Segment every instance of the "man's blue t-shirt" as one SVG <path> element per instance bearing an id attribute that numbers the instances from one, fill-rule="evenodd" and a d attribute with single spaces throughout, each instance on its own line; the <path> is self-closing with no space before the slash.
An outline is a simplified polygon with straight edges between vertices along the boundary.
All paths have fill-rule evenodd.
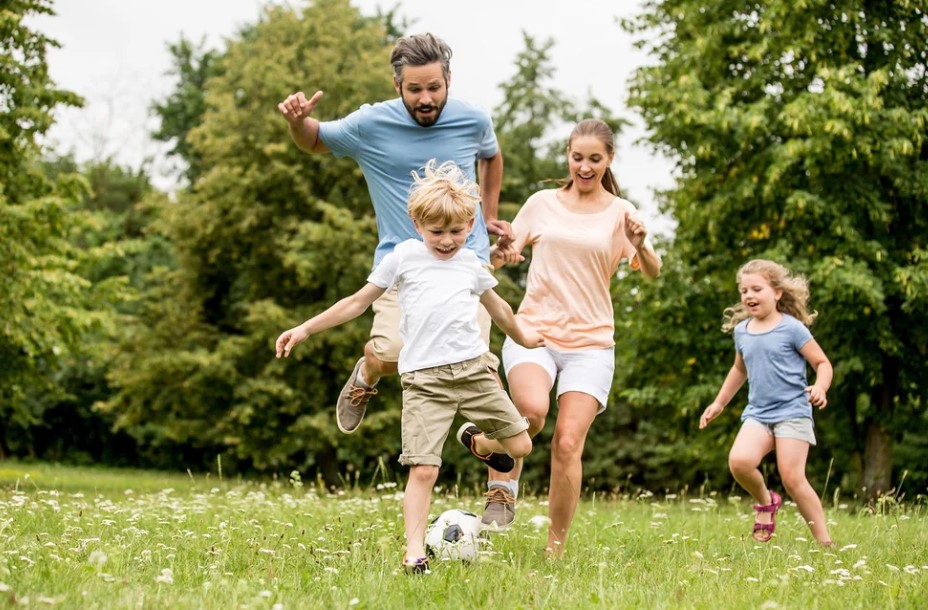
<path id="1" fill-rule="evenodd" d="M 749 389 L 748 404 L 742 415 L 742 420 L 750 417 L 768 425 L 792 419 L 812 418 L 812 407 L 805 389 L 808 385 L 806 373 L 807 362 L 800 352 L 803 346 L 813 338 L 808 328 L 797 319 L 785 313 L 776 327 L 767 332 L 755 334 L 747 330 L 748 319 L 741 322 L 734 329 L 735 349 L 741 354 L 747 368 Z"/>
<path id="2" fill-rule="evenodd" d="M 407 212 L 408 197 L 413 181 L 411 172 L 420 172 L 431 158 L 439 164 L 453 160 L 470 180 L 476 181 L 476 159 L 494 157 L 499 149 L 491 118 L 483 109 L 453 98 L 449 98 L 436 123 L 428 127 L 421 126 L 412 119 L 400 98 L 392 100 L 363 106 L 343 119 L 320 123 L 319 134 L 321 141 L 338 157 L 347 156 L 355 159 L 364 174 L 375 211 L 379 240 L 374 259 L 374 266 L 399 243 L 409 239 L 420 239 Z M 489 263 L 489 240 L 482 212 L 478 205 L 473 229 L 465 244 L 485 262 Z"/>

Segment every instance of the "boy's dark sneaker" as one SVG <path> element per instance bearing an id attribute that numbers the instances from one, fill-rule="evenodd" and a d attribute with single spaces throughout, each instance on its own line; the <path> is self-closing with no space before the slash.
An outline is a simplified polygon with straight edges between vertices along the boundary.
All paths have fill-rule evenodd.
<path id="1" fill-rule="evenodd" d="M 474 437 L 484 434 L 474 423 L 467 422 L 460 427 L 457 433 L 458 440 L 477 458 L 495 470 L 504 473 L 509 472 L 515 467 L 515 462 L 513 458 L 506 454 L 493 452 L 483 455 L 478 453 L 475 448 L 474 441 Z"/>
<path id="2" fill-rule="evenodd" d="M 422 574 L 430 574 L 429 565 L 429 560 L 425 557 L 411 559 L 404 558 L 402 565 L 406 573 L 415 575 Z"/>

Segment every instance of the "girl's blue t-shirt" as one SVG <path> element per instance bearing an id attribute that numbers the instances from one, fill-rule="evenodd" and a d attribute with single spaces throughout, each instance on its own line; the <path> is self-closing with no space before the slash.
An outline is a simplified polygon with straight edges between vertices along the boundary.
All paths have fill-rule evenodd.
<path id="1" fill-rule="evenodd" d="M 735 349 L 741 354 L 747 368 L 749 389 L 748 404 L 742 415 L 742 419 L 751 418 L 764 423 L 772 424 L 792 419 L 812 418 L 812 407 L 805 389 L 808 385 L 806 371 L 807 362 L 800 352 L 803 346 L 813 338 L 808 328 L 797 319 L 784 313 L 779 324 L 770 331 L 755 334 L 748 331 L 747 326 L 750 318 L 739 323 L 734 330 Z"/>
<path id="2" fill-rule="evenodd" d="M 420 239 L 407 212 L 408 199 L 413 181 L 412 172 L 420 173 L 428 161 L 434 158 L 439 165 L 446 161 L 453 161 L 471 181 L 476 181 L 476 159 L 493 157 L 500 151 L 490 115 L 482 108 L 454 98 L 449 98 L 436 123 L 425 128 L 411 118 L 400 97 L 384 102 L 364 105 L 343 119 L 320 123 L 319 137 L 336 157 L 352 157 L 358 164 L 365 178 L 375 211 L 379 240 L 374 259 L 374 267 L 398 244 L 408 239 Z M 466 244 L 485 263 L 489 262 L 489 240 L 482 212 L 478 204 L 474 226 Z"/>

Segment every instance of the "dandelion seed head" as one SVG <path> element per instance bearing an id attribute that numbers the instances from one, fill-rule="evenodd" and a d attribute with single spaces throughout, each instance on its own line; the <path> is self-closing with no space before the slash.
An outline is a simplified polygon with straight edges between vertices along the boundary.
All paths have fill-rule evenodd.
<path id="1" fill-rule="evenodd" d="M 163 584 L 173 584 L 174 582 L 172 570 L 169 568 L 163 568 L 160 573 L 155 579 L 155 582 Z"/>
<path id="2" fill-rule="evenodd" d="M 90 555 L 88 559 L 89 563 L 98 567 L 102 567 L 107 561 L 107 555 L 102 551 L 98 550 L 94 550 Z"/>

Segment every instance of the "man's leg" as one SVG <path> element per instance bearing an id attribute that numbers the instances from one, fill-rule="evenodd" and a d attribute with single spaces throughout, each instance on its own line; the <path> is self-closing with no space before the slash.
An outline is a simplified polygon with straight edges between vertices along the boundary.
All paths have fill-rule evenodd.
<path id="1" fill-rule="evenodd" d="M 400 316 L 399 305 L 395 288 L 386 292 L 373 304 L 374 316 L 370 339 L 364 347 L 364 356 L 357 361 L 351 375 L 343 387 L 336 406 L 336 418 L 339 429 L 346 434 L 354 432 L 360 425 L 371 397 L 377 394 L 376 385 L 380 378 L 397 373 L 397 362 L 402 343 L 398 333 Z"/>
<path id="2" fill-rule="evenodd" d="M 512 368 L 509 374 L 510 395 L 517 409 L 529 422 L 528 436 L 534 437 L 544 428 L 546 416 L 550 407 L 550 391 L 553 383 L 550 374 L 542 366 L 527 362 Z M 523 459 L 519 458 L 515 460 L 515 467 L 508 474 L 489 469 L 488 486 L 484 513 L 481 520 L 485 527 L 493 529 L 507 529 L 515 521 L 515 506 L 523 463 Z"/>

